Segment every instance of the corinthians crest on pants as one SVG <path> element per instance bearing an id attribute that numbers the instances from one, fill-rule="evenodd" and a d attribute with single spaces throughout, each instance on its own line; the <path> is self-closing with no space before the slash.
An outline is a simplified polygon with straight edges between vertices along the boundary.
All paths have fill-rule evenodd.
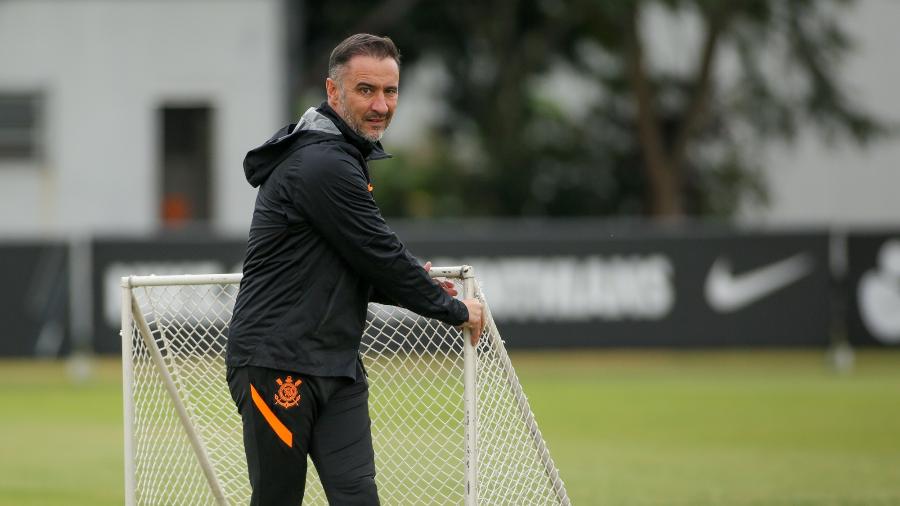
<path id="1" fill-rule="evenodd" d="M 292 381 L 292 376 L 288 376 L 283 380 L 277 377 L 276 382 L 280 387 L 274 397 L 276 404 L 285 408 L 290 408 L 298 405 L 301 399 L 299 392 L 299 389 L 302 383 L 302 379 L 298 378 L 296 381 Z"/>

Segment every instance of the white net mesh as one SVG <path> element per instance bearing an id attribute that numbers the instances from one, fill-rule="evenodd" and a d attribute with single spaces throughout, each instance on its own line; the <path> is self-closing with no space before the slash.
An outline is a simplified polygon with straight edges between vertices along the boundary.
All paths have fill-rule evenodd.
<path id="1" fill-rule="evenodd" d="M 134 323 L 125 331 L 133 350 L 124 367 L 131 367 L 132 384 L 134 471 L 135 505 L 215 504 L 215 496 L 199 462 L 206 458 L 227 504 L 248 504 L 249 492 L 240 419 L 225 382 L 225 327 L 230 320 L 237 283 L 179 284 L 175 276 L 171 285 L 132 287 Z M 394 307 L 371 304 L 361 351 L 369 376 L 372 426 L 380 500 L 386 505 L 463 504 L 465 487 L 465 452 L 463 386 L 463 344 L 459 329 Z M 478 503 L 488 505 L 523 505 L 568 504 L 564 488 L 544 444 L 495 326 L 488 312 L 486 329 L 477 348 Z M 328 504 L 314 468 L 310 465 L 304 504 Z M 197 449 L 193 448 L 177 411 L 179 402 L 196 435 Z M 166 389 L 164 376 L 169 375 L 176 401 Z M 156 347 L 163 371 L 155 364 Z M 143 336 L 142 327 L 149 331 L 150 342 Z"/>

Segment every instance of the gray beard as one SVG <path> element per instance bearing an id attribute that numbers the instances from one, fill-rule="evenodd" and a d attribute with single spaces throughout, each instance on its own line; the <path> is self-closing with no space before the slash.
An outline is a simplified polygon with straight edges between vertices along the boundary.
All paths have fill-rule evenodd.
<path id="1" fill-rule="evenodd" d="M 384 130 L 379 131 L 378 133 L 373 135 L 364 133 L 362 126 L 356 122 L 355 118 L 346 107 L 346 100 L 342 91 L 341 95 L 340 114 L 349 127 L 356 133 L 368 141 L 373 143 L 381 140 L 384 134 Z"/>

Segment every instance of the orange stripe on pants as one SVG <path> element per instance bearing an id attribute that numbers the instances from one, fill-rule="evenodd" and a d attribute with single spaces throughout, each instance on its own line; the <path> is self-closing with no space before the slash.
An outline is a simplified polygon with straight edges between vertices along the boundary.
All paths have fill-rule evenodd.
<path id="1" fill-rule="evenodd" d="M 277 418 L 275 414 L 263 400 L 253 385 L 251 383 L 250 387 L 252 400 L 267 422 L 279 438 L 290 447 L 292 447 L 292 432 Z"/>

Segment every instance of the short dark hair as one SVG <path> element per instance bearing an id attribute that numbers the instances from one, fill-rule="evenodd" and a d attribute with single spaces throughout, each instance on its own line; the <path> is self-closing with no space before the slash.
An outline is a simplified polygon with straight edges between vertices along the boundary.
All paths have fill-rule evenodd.
<path id="1" fill-rule="evenodd" d="M 336 46 L 329 57 L 328 76 L 334 80 L 338 78 L 338 70 L 355 56 L 368 56 L 380 59 L 392 58 L 400 65 L 400 53 L 393 41 L 388 37 L 384 37 L 363 33 L 359 33 L 348 37 Z"/>

